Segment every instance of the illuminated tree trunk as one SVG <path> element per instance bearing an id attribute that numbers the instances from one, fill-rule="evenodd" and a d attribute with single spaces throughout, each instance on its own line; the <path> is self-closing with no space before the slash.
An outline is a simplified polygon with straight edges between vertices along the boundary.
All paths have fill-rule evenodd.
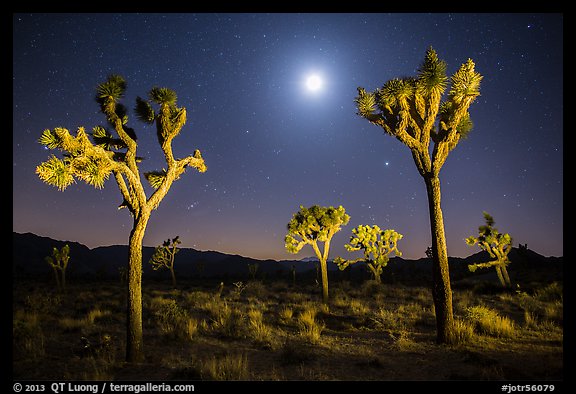
<path id="1" fill-rule="evenodd" d="M 321 258 L 320 263 L 321 268 L 322 284 L 322 294 L 323 304 L 327 304 L 329 299 L 328 286 L 327 261 Z"/>
<path id="2" fill-rule="evenodd" d="M 321 273 L 322 291 L 322 299 L 324 304 L 327 304 L 329 300 L 328 284 L 327 263 L 327 259 L 330 242 L 326 240 L 324 248 L 324 253 L 321 253 L 319 247 L 315 241 L 312 245 L 314 250 L 319 260 L 320 269 Z"/>
<path id="3" fill-rule="evenodd" d="M 437 335 L 437 343 L 452 343 L 453 335 L 453 319 L 452 296 L 450 281 L 448 260 L 443 217 L 441 207 L 441 200 L 440 181 L 438 177 L 432 176 L 424 176 L 428 196 L 432 243 L 432 269 L 433 285 L 432 292 L 436 315 Z"/>
<path id="4" fill-rule="evenodd" d="M 381 283 L 381 272 L 377 272 L 379 271 L 374 267 L 370 265 L 368 265 L 368 266 L 371 271 L 373 275 L 374 281 L 379 284 Z"/>
<path id="5" fill-rule="evenodd" d="M 127 325 L 126 361 L 130 362 L 144 362 L 143 343 L 142 314 L 142 253 L 143 239 L 147 223 L 149 218 L 149 214 L 145 214 L 135 220 L 133 229 L 130 234 L 129 245 L 128 280 Z"/>

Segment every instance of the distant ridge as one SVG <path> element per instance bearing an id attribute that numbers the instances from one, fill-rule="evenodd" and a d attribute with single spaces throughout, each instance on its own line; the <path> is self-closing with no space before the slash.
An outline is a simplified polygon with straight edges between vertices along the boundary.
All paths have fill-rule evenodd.
<path id="1" fill-rule="evenodd" d="M 63 241 L 28 233 L 13 232 L 13 278 L 43 275 L 51 275 L 50 269 L 44 258 L 50 255 L 53 247 L 60 248 L 66 244 L 70 246 L 70 264 L 66 274 L 73 276 L 101 277 L 105 278 L 119 277 L 119 270 L 126 266 L 128 258 L 128 245 L 103 246 L 91 249 L 80 243 L 72 241 Z M 190 248 L 181 248 L 176 257 L 175 270 L 178 277 L 212 277 L 249 278 L 249 265 L 258 264 L 257 277 L 273 278 L 278 277 L 290 278 L 293 265 L 299 274 L 306 272 L 310 275 L 316 275 L 316 259 L 308 257 L 298 260 L 261 260 L 213 251 L 200 251 Z M 513 248 L 508 257 L 512 262 L 508 268 L 513 283 L 534 278 L 544 281 L 563 280 L 563 257 L 545 257 L 529 249 Z M 427 258 L 411 260 L 393 256 L 382 275 L 383 282 L 427 283 L 431 281 L 431 261 Z M 467 264 L 488 261 L 490 256 L 485 252 L 481 251 L 465 258 L 449 257 L 451 281 L 497 280 L 493 269 L 478 270 L 474 273 L 469 272 Z M 358 264 L 341 272 L 333 263 L 327 264 L 332 275 L 337 275 L 345 279 L 370 278 L 364 265 Z M 143 267 L 145 277 L 167 277 L 167 272 L 153 271 L 148 262 L 154 251 L 154 247 L 143 247 Z"/>

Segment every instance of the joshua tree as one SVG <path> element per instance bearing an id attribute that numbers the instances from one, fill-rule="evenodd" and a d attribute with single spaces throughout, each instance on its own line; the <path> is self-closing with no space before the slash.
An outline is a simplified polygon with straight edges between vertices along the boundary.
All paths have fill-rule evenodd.
<path id="1" fill-rule="evenodd" d="M 258 270 L 259 266 L 258 263 L 253 263 L 255 264 L 248 264 L 248 268 L 250 276 L 254 281 L 256 278 L 256 274 Z"/>
<path id="2" fill-rule="evenodd" d="M 64 291 L 66 286 L 66 269 L 69 262 L 70 256 L 69 257 L 70 248 L 68 244 L 65 244 L 60 251 L 55 246 L 52 251 L 52 256 L 45 257 L 45 261 L 51 266 L 54 272 L 56 283 L 57 289 Z"/>
<path id="3" fill-rule="evenodd" d="M 118 138 L 114 137 L 110 131 L 101 126 L 94 127 L 91 133 L 87 133 L 81 126 L 74 137 L 64 128 L 46 129 L 38 141 L 49 149 L 58 149 L 64 152 L 64 157 L 60 159 L 53 155 L 45 162 L 36 167 L 36 172 L 41 180 L 63 191 L 77 178 L 97 188 L 102 188 L 106 180 L 113 175 L 123 200 L 118 209 L 127 208 L 133 219 L 133 226 L 129 238 L 127 325 L 126 360 L 130 362 L 139 362 L 144 360 L 142 329 L 142 242 L 152 210 L 156 209 L 172 185 L 185 171 L 187 167 L 192 167 L 203 173 L 207 169 L 199 150 L 194 151 L 193 155 L 180 159 L 175 158 L 172 151 L 172 141 L 180 132 L 186 121 L 186 109 L 177 107 L 177 97 L 175 91 L 165 88 L 154 87 L 149 92 L 149 101 L 137 96 L 135 111 L 140 120 L 150 124 L 155 122 L 157 139 L 166 161 L 166 168 L 159 171 L 147 172 L 143 174 L 154 190 L 148 198 L 142 181 L 138 166 L 142 159 L 137 154 L 137 139 L 135 131 L 128 126 L 127 108 L 119 102 L 126 89 L 126 82 L 121 76 L 113 75 L 97 87 L 96 101 Z M 153 104 L 158 105 L 158 110 L 154 111 Z"/>
<path id="4" fill-rule="evenodd" d="M 350 243 L 345 245 L 346 250 L 351 252 L 363 250 L 364 257 L 353 260 L 347 260 L 337 257 L 334 262 L 337 264 L 340 270 L 344 270 L 350 265 L 360 262 L 365 262 L 377 283 L 381 283 L 381 276 L 383 269 L 388 263 L 390 253 L 395 252 L 396 257 L 403 254 L 397 249 L 397 242 L 404 236 L 392 229 L 382 230 L 376 225 L 371 226 L 365 225 L 360 225 L 352 230 L 353 235 L 350 239 Z"/>
<path id="5" fill-rule="evenodd" d="M 473 246 L 476 244 L 483 250 L 487 252 L 495 260 L 488 262 L 468 265 L 469 270 L 472 272 L 479 268 L 487 268 L 494 267 L 501 283 L 503 287 L 511 287 L 511 282 L 506 267 L 510 262 L 508 258 L 508 254 L 512 247 L 512 237 L 508 234 L 500 234 L 494 226 L 494 219 L 487 212 L 483 212 L 486 224 L 478 227 L 479 233 L 478 237 L 471 236 L 465 239 L 468 246 Z"/>
<path id="6" fill-rule="evenodd" d="M 436 313 L 437 343 L 449 343 L 453 341 L 453 318 L 452 297 L 444 225 L 440 201 L 441 197 L 439 173 L 449 153 L 472 128 L 472 124 L 468 109 L 479 93 L 482 76 L 476 72 L 474 63 L 470 58 L 451 76 L 451 87 L 446 100 L 442 102 L 442 97 L 447 87 L 446 63 L 439 59 L 435 51 L 429 47 L 416 77 L 395 78 L 385 83 L 382 88 L 369 92 L 360 86 L 355 101 L 359 115 L 397 139 L 409 148 L 417 168 L 425 183 L 428 198 L 431 229 L 433 259 L 433 286 L 432 291 Z M 433 143 L 432 153 L 429 143 Z"/>
<path id="7" fill-rule="evenodd" d="M 173 287 L 175 289 L 177 284 L 176 281 L 174 266 L 175 255 L 179 250 L 176 246 L 181 243 L 178 236 L 177 236 L 171 240 L 169 239 L 163 242 L 163 245 L 156 247 L 154 252 L 150 260 L 154 270 L 165 268 L 169 269 L 171 274 Z"/>
<path id="8" fill-rule="evenodd" d="M 350 218 L 345 212 L 345 210 L 341 205 L 337 208 L 331 207 L 323 207 L 316 205 L 306 208 L 301 205 L 299 211 L 295 213 L 287 226 L 288 233 L 285 237 L 285 248 L 290 253 L 297 254 L 306 243 L 311 245 L 320 263 L 322 279 L 322 295 L 324 304 L 328 304 L 328 285 L 327 262 L 331 239 L 340 230 L 342 226 L 347 224 Z M 324 249 L 321 253 L 318 242 L 324 242 Z"/>

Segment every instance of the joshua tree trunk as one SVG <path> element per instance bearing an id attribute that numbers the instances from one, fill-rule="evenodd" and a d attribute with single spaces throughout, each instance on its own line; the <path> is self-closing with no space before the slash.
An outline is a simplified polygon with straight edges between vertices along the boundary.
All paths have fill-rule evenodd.
<path id="1" fill-rule="evenodd" d="M 322 291 L 322 299 L 324 304 L 327 304 L 329 299 L 328 285 L 327 262 L 328 252 L 330 244 L 330 241 L 326 241 L 324 248 L 324 253 L 321 253 L 317 243 L 314 242 L 312 245 L 315 252 L 319 260 L 320 269 L 321 273 Z"/>
<path id="2" fill-rule="evenodd" d="M 448 258 L 445 237 L 444 224 L 440 201 L 441 200 L 440 181 L 438 177 L 432 176 L 424 176 L 429 204 L 429 211 L 431 227 L 432 247 L 432 260 L 433 288 L 432 290 L 436 316 L 437 332 L 437 343 L 451 343 L 453 338 L 453 319 L 452 296 L 450 281 Z"/>
<path id="3" fill-rule="evenodd" d="M 508 275 L 507 270 L 504 264 L 500 264 L 502 265 L 496 265 L 495 267 L 497 275 L 501 284 L 504 288 L 512 286 L 511 285 L 510 280 Z"/>
<path id="4" fill-rule="evenodd" d="M 60 282 L 58 271 L 56 267 L 53 267 L 53 269 L 55 277 L 57 289 L 59 292 L 62 288 Z"/>
<path id="5" fill-rule="evenodd" d="M 175 274 L 173 266 L 171 266 L 170 269 L 172 280 L 173 288 L 176 289 L 177 285 Z"/>
<path id="6" fill-rule="evenodd" d="M 501 267 L 502 272 L 505 282 L 508 287 L 511 287 L 511 282 L 508 274 L 507 269 L 505 264 L 504 263 Z"/>
<path id="7" fill-rule="evenodd" d="M 143 239 L 147 223 L 149 218 L 149 214 L 144 214 L 135 220 L 134 226 L 131 232 L 129 242 L 128 283 L 127 322 L 127 335 L 126 360 L 129 362 L 144 362 L 143 343 L 142 316 L 142 253 Z"/>
<path id="8" fill-rule="evenodd" d="M 327 263 L 325 259 L 321 259 L 320 264 L 321 268 L 322 284 L 322 295 L 323 303 L 327 305 L 329 297 L 328 288 L 328 280 L 327 267 Z"/>
<path id="9" fill-rule="evenodd" d="M 64 267 L 61 271 L 62 278 L 61 282 L 62 286 L 62 291 L 65 291 L 66 289 L 66 271 Z"/>
<path id="10" fill-rule="evenodd" d="M 371 271 L 373 275 L 374 281 L 379 284 L 381 283 L 381 274 L 378 273 L 377 268 L 371 265 L 368 265 L 368 266 Z"/>

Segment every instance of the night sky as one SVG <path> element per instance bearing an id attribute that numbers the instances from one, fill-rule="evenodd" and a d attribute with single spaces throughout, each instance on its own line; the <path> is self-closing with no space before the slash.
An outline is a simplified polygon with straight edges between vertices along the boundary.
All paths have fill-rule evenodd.
<path id="1" fill-rule="evenodd" d="M 352 220 L 333 238 L 330 258 L 352 256 L 342 248 L 359 223 L 394 229 L 405 236 L 397 245 L 406 258 L 422 258 L 431 241 L 426 189 L 406 146 L 356 114 L 354 99 L 359 85 L 371 91 L 393 78 L 415 75 L 430 45 L 447 64 L 449 77 L 470 57 L 483 77 L 480 96 L 470 108 L 474 131 L 451 152 L 441 172 L 442 204 L 449 256 L 465 257 L 481 250 L 465 244 L 464 238 L 476 234 L 485 210 L 494 217 L 497 229 L 544 256 L 563 256 L 563 14 L 533 14 L 419 14 L 273 14 L 255 13 L 233 14 L 104 14 L 13 14 L 13 229 L 93 247 L 127 243 L 133 220 L 127 210 L 116 210 L 123 199 L 112 176 L 100 191 L 79 180 L 63 192 L 40 181 L 34 169 L 52 154 L 37 142 L 43 130 L 64 126 L 74 134 L 79 126 L 108 125 L 95 100 L 96 86 L 112 74 L 120 74 L 128 81 L 124 104 L 130 109 L 129 125 L 137 131 L 142 172 L 166 167 L 153 127 L 138 121 L 133 111 L 136 96 L 146 97 L 152 86 L 172 88 L 178 94 L 178 106 L 186 107 L 189 119 L 173 145 L 177 159 L 201 150 L 209 170 L 202 174 L 191 168 L 177 180 L 148 223 L 144 245 L 153 247 L 179 234 L 183 247 L 224 252 L 262 259 L 290 259 L 314 255 L 308 245 L 295 257 L 284 250 L 285 227 L 300 205 L 344 206 Z M 311 91 L 305 83 L 315 73 L 322 81 L 319 90 Z"/>

